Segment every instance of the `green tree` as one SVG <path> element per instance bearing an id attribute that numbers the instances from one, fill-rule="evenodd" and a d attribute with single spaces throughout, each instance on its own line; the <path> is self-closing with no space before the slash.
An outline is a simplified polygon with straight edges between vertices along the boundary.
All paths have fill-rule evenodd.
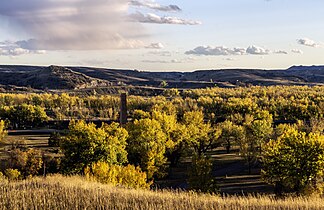
<path id="1" fill-rule="evenodd" d="M 164 176 L 163 169 L 166 162 L 166 156 L 165 158 L 167 136 L 163 131 L 161 124 L 156 120 L 147 118 L 145 119 L 136 120 L 128 125 L 128 129 L 129 135 L 127 148 L 128 154 L 128 158 L 131 163 L 135 165 L 140 166 L 143 171 L 147 172 L 148 179 L 152 179 L 154 175 L 159 176 Z"/>
<path id="2" fill-rule="evenodd" d="M 98 129 L 93 123 L 88 124 L 83 121 L 76 122 L 72 121 L 69 126 L 69 130 L 68 135 L 61 139 L 61 148 L 64 155 L 62 162 L 62 166 L 65 173 L 73 174 L 78 173 L 83 173 L 84 169 L 92 164 L 100 161 L 112 164 L 122 164 L 127 162 L 126 141 L 128 135 L 127 131 L 116 123 L 110 125 L 104 124 Z"/>
<path id="3" fill-rule="evenodd" d="M 299 194 L 305 192 L 310 189 L 317 189 L 318 185 L 317 180 L 323 177 L 324 167 L 324 138 L 318 134 L 311 133 L 307 135 L 306 133 L 297 130 L 293 128 L 289 128 L 276 140 L 272 140 L 263 146 L 262 155 L 262 177 L 267 183 L 275 185 L 276 194 L 281 195 L 284 189 L 292 190 Z"/>

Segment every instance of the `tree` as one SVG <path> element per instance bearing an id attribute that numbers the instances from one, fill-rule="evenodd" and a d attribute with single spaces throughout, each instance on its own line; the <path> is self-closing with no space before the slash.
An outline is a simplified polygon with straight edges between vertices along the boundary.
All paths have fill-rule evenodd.
<path id="1" fill-rule="evenodd" d="M 273 123 L 272 116 L 268 111 L 259 111 L 254 116 L 250 115 L 246 115 L 244 124 L 245 132 L 245 137 L 241 138 L 240 145 L 240 154 L 247 160 L 248 166 L 249 174 L 251 174 L 251 168 L 253 163 L 257 162 L 260 156 L 262 144 L 266 143 L 270 138 L 273 132 L 272 123 Z"/>
<path id="2" fill-rule="evenodd" d="M 291 127 L 282 134 L 277 140 L 272 140 L 263 146 L 262 155 L 262 177 L 267 183 L 275 185 L 276 194 L 281 195 L 284 189 L 292 190 L 298 194 L 302 193 L 309 189 L 315 189 L 318 187 L 317 182 L 319 178 L 322 178 L 324 170 L 324 137 L 313 133 L 307 134 Z"/>
<path id="3" fill-rule="evenodd" d="M 36 127 L 46 120 L 48 120 L 48 116 L 47 116 L 45 111 L 43 107 L 31 105 L 25 104 L 15 106 L 5 107 L 2 108 L 3 118 L 8 119 L 12 127 L 19 128 L 24 128 L 27 126 L 32 127 Z"/>
<path id="4" fill-rule="evenodd" d="M 188 179 L 189 185 L 189 189 L 197 191 L 211 193 L 215 193 L 219 191 L 219 188 L 212 174 L 212 166 L 213 166 L 212 162 L 208 157 L 200 156 L 193 156 L 192 161 L 191 169 L 189 175 L 189 181 Z"/>
<path id="5" fill-rule="evenodd" d="M 163 167 L 166 162 L 165 154 L 166 150 L 166 146 L 167 136 L 163 131 L 161 125 L 157 120 L 147 118 L 145 119 L 136 120 L 128 125 L 128 129 L 129 135 L 127 149 L 129 162 L 137 166 L 140 166 L 143 171 L 147 172 L 148 179 L 152 179 L 154 175 L 155 176 L 164 176 Z"/>
<path id="6" fill-rule="evenodd" d="M 221 133 L 220 129 L 216 128 L 212 128 L 210 123 L 209 122 L 205 123 L 204 120 L 204 116 L 202 112 L 200 111 L 194 111 L 190 112 L 186 112 L 184 115 L 183 123 L 186 127 L 188 136 L 186 140 L 190 147 L 192 147 L 194 151 L 198 156 L 202 156 L 203 155 L 209 150 L 217 147 L 221 144 L 218 140 L 218 139 Z"/>
<path id="7" fill-rule="evenodd" d="M 187 132 L 186 127 L 177 121 L 177 117 L 175 113 L 171 112 L 171 113 L 167 110 L 166 112 L 160 111 L 153 111 L 152 114 L 152 118 L 156 120 L 160 123 L 162 129 L 166 136 L 166 155 L 168 159 L 171 163 L 171 166 L 175 166 L 178 163 L 185 148 L 184 140 L 185 140 L 187 136 Z"/>
<path id="8" fill-rule="evenodd" d="M 62 162 L 62 166 L 65 173 L 74 174 L 83 173 L 84 169 L 92 164 L 100 161 L 112 164 L 122 164 L 127 162 L 126 141 L 128 135 L 127 131 L 116 123 L 112 123 L 111 125 L 105 124 L 98 128 L 92 123 L 88 124 L 83 121 L 76 122 L 72 121 L 69 126 L 69 131 L 67 135 L 61 139 L 61 143 L 60 145 L 64 155 Z"/>
<path id="9" fill-rule="evenodd" d="M 235 142 L 239 142 L 243 137 L 244 139 L 244 128 L 241 126 L 236 125 L 231 122 L 232 121 L 227 120 L 226 121 L 220 124 L 219 126 L 221 130 L 221 134 L 219 138 L 220 142 L 225 146 L 227 153 L 229 153 L 232 146 Z"/>

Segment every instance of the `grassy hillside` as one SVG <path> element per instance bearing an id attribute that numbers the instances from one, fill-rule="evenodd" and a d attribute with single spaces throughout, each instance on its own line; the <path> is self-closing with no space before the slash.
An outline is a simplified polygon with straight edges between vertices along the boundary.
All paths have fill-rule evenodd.
<path id="1" fill-rule="evenodd" d="M 0 65 L 0 87 L 6 90 L 26 88 L 31 88 L 39 90 L 70 90 L 90 88 L 106 88 L 110 89 L 118 87 L 120 88 L 131 87 L 159 87 L 162 81 L 167 81 L 167 88 L 179 88 L 183 89 L 212 87 L 216 86 L 221 87 L 227 87 L 253 85 L 269 86 L 270 85 L 324 85 L 324 66 L 294 66 L 286 70 L 271 70 L 249 69 L 203 70 L 188 72 L 156 72 L 132 70 L 122 70 L 87 67 L 66 67 L 54 66 L 44 67 L 38 66 Z M 114 89 L 107 92 L 119 92 Z"/>
<path id="2" fill-rule="evenodd" d="M 109 186 L 87 181 L 80 177 L 65 177 L 56 175 L 45 179 L 41 178 L 36 178 L 19 182 L 8 182 L 2 181 L 0 185 L 0 205 L 1 209 L 148 209 L 209 209 L 304 209 L 324 209 L 324 199 L 315 197 L 313 198 L 289 198 L 282 200 L 277 200 L 272 197 L 251 196 L 247 197 L 223 197 L 191 193 L 164 191 L 153 191 L 135 190 L 111 187 Z"/>

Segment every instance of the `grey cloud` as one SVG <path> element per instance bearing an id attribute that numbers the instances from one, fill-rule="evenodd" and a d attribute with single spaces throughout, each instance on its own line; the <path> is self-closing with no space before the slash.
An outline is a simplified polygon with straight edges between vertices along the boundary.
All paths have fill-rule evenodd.
<path id="1" fill-rule="evenodd" d="M 182 10 L 176 5 L 161 5 L 155 2 L 156 1 L 145 0 L 147 1 L 142 1 L 132 0 L 134 1 L 130 1 L 130 5 L 140 7 L 144 7 L 155 10 L 169 12 L 178 12 Z"/>
<path id="2" fill-rule="evenodd" d="M 139 12 L 136 13 L 132 14 L 131 13 L 130 18 L 134 21 L 136 21 L 144 23 L 166 24 L 170 24 L 189 25 L 198 25 L 203 24 L 199 21 L 183 19 L 178 17 L 164 16 L 162 17 L 158 15 L 151 13 L 147 13 L 149 14 L 145 15 Z"/>
<path id="3" fill-rule="evenodd" d="M 143 43 L 137 39 L 146 36 L 144 29 L 139 23 L 128 21 L 127 15 L 129 4 L 129 0 L 58 0 L 11 0 L 1 2 L 0 7 L 0 16 L 6 16 L 11 22 L 12 28 L 17 27 L 34 39 L 19 42 L 18 44 L 24 48 L 30 50 L 40 49 L 49 50 L 92 50 L 103 49 L 126 48 L 133 48 L 142 47 Z"/>
<path id="4" fill-rule="evenodd" d="M 278 50 L 273 52 L 276 54 L 288 54 L 288 52 L 284 50 Z"/>
<path id="5" fill-rule="evenodd" d="M 301 39 L 297 39 L 297 42 L 298 44 L 310 47 L 315 47 L 315 48 L 320 46 L 321 45 L 312 40 L 308 38 L 303 38 Z"/>

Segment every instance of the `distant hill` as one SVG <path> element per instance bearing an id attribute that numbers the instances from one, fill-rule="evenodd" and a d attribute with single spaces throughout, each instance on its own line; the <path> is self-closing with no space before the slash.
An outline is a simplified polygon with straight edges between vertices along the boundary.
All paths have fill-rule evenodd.
<path id="1" fill-rule="evenodd" d="M 44 67 L 20 66 L 0 66 L 0 85 L 12 85 L 22 87 L 30 87 L 34 89 L 78 89 L 90 87 L 95 87 L 105 85 L 110 85 L 109 81 L 101 80 L 96 78 L 92 78 L 84 74 L 77 72 L 65 67 L 55 66 Z"/>
<path id="2" fill-rule="evenodd" d="M 131 70 L 119 70 L 88 67 L 68 67 L 54 66 L 44 67 L 36 66 L 2 65 L 0 68 L 0 87 L 26 87 L 39 90 L 71 90 L 103 87 L 107 88 L 112 87 L 123 87 L 127 86 L 136 87 L 159 87 L 162 81 L 167 81 L 168 87 L 185 88 L 200 88 L 218 86 L 223 87 L 227 87 L 251 85 L 260 85 L 264 86 L 273 85 L 324 85 L 324 66 L 293 66 L 286 70 L 271 70 L 249 69 L 200 70 L 192 72 L 155 72 Z"/>

